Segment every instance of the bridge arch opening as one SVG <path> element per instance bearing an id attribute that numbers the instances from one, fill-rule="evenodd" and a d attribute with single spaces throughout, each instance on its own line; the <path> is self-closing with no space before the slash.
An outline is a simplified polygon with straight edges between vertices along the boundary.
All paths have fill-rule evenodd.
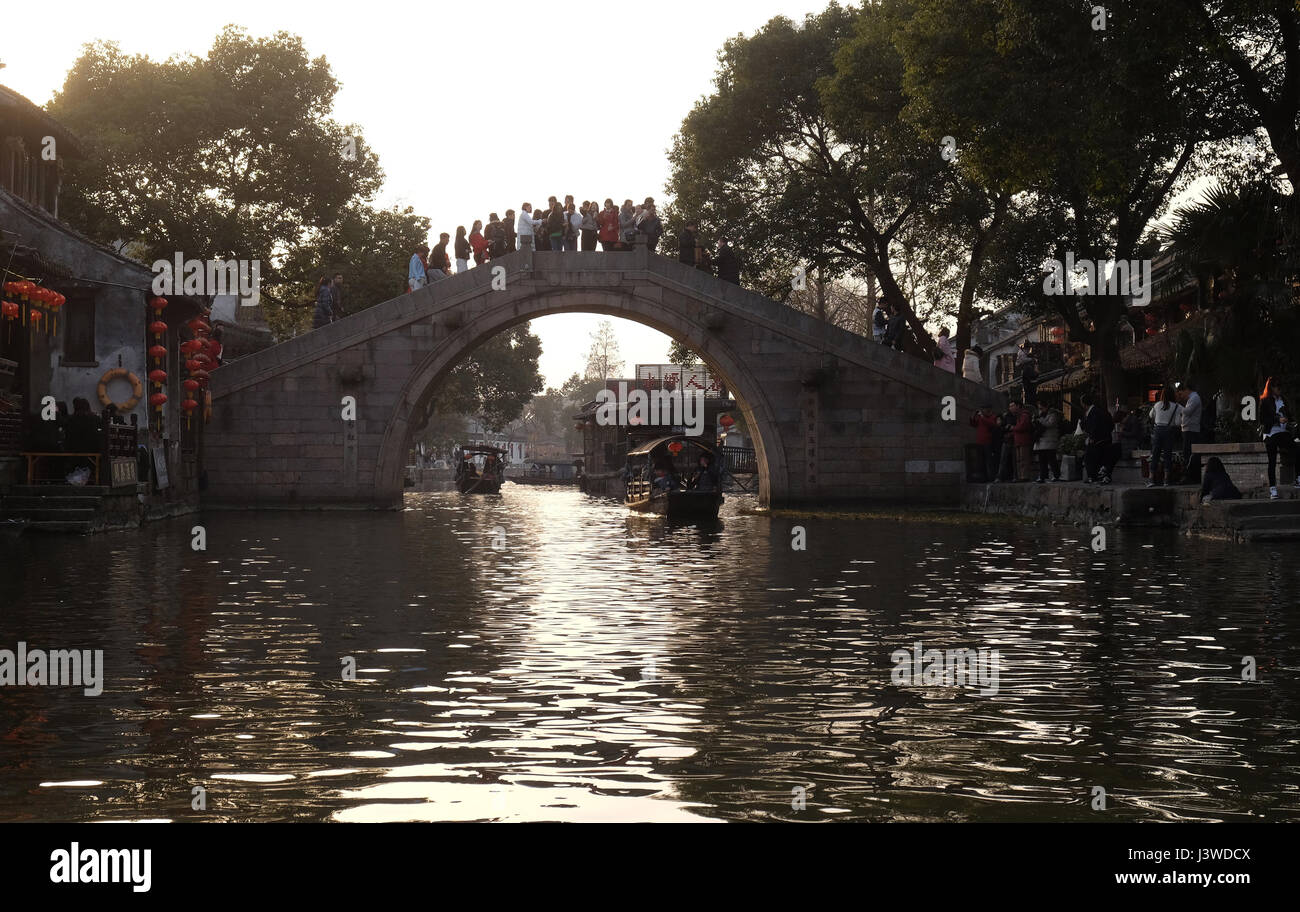
<path id="1" fill-rule="evenodd" d="M 571 290 L 558 288 L 534 290 L 522 295 L 479 296 L 444 337 L 434 339 L 422 361 L 416 365 L 402 389 L 385 431 L 375 475 L 375 491 L 378 501 L 402 496 L 406 456 L 437 392 L 452 369 L 485 342 L 515 326 L 555 314 L 574 313 L 603 315 L 631 321 L 655 330 L 689 348 L 723 382 L 734 397 L 753 441 L 758 474 L 758 498 L 766 506 L 786 490 L 786 468 L 777 427 L 777 416 L 745 353 L 734 351 L 719 334 L 709 331 L 689 301 L 657 300 L 624 290 Z"/>

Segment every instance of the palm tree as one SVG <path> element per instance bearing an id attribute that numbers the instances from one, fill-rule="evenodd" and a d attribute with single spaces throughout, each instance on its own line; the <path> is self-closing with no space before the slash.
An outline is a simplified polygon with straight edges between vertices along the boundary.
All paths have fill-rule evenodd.
<path id="1" fill-rule="evenodd" d="M 1159 235 L 1172 257 L 1173 266 L 1166 281 L 1174 286 L 1191 276 L 1198 284 L 1198 305 L 1202 308 L 1228 307 L 1228 320 L 1216 329 L 1207 328 L 1198 338 L 1184 329 L 1177 343 L 1176 372 L 1198 374 L 1231 389 L 1248 389 L 1262 380 L 1261 373 L 1280 373 L 1279 365 L 1294 363 L 1300 339 L 1294 283 L 1300 272 L 1297 263 L 1297 197 L 1283 194 L 1272 183 L 1260 181 L 1240 184 L 1217 184 L 1208 190 L 1203 199 L 1181 208 Z"/>

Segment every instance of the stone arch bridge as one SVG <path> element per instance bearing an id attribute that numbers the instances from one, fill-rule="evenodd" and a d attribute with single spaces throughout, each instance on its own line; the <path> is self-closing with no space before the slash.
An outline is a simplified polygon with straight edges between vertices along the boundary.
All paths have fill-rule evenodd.
<path id="1" fill-rule="evenodd" d="M 206 506 L 265 508 L 397 508 L 402 504 L 404 467 L 412 433 L 444 375 L 476 346 L 516 324 L 557 312 L 587 312 L 632 319 L 685 343 L 726 380 L 755 439 L 761 503 L 772 506 L 847 501 L 955 504 L 964 472 L 962 445 L 972 439 L 966 421 L 972 409 L 1001 400 L 996 392 L 642 248 L 626 252 L 516 252 L 223 366 L 212 374 L 214 414 L 203 444 L 207 476 Z M 356 420 L 345 422 L 341 405 L 344 396 L 356 398 Z M 955 397 L 955 421 L 942 419 L 946 396 Z M 494 266 L 505 267 L 504 289 L 493 288 Z"/>

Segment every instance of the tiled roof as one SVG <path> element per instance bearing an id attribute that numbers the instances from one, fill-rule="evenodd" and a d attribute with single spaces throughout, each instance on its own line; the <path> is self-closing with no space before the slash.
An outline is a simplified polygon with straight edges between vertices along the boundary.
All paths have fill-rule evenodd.
<path id="1" fill-rule="evenodd" d="M 60 154 L 70 157 L 81 157 L 84 153 L 84 145 L 78 137 L 43 110 L 24 96 L 5 86 L 0 85 L 0 110 L 9 109 L 15 112 L 20 117 L 31 121 L 37 127 L 36 132 L 45 132 L 55 137 L 61 147 Z"/>

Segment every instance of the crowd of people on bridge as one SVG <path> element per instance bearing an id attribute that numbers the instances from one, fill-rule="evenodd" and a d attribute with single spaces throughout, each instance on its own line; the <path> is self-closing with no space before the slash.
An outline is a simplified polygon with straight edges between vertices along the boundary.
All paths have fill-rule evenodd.
<path id="1" fill-rule="evenodd" d="M 562 201 L 552 195 L 544 208 L 524 202 L 518 212 L 508 208 L 502 217 L 492 211 L 485 222 L 476 219 L 468 230 L 462 225 L 457 228 L 455 238 L 443 231 L 433 249 L 421 243 L 408 262 L 407 288 L 408 292 L 519 250 L 591 252 L 629 250 L 641 242 L 654 254 L 665 230 L 652 197 L 648 197 L 639 205 L 627 198 L 619 207 L 608 197 L 602 205 L 593 199 L 577 204 L 571 194 Z M 703 241 L 694 222 L 687 223 L 678 240 L 678 260 L 738 285 L 740 280 L 740 260 L 725 236 L 719 239 L 716 251 Z"/>

